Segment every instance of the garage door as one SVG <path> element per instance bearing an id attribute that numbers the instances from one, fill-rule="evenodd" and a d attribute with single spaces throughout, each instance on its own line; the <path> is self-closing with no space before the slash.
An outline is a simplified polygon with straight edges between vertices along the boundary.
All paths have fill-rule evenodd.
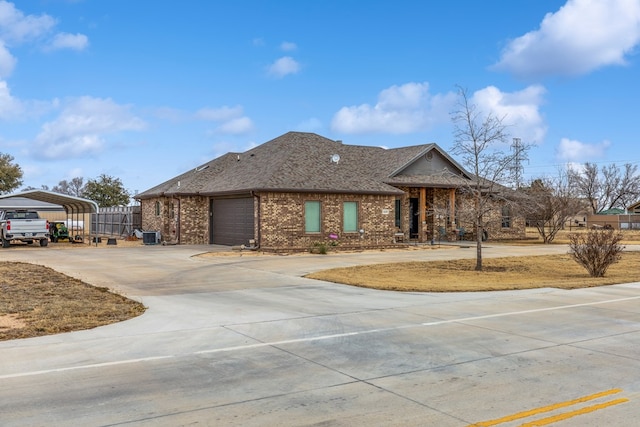
<path id="1" fill-rule="evenodd" d="M 210 240 L 213 244 L 232 245 L 248 244 L 249 239 L 254 239 L 254 202 L 253 198 L 239 198 L 235 199 L 215 199 L 211 201 L 211 232 Z"/>

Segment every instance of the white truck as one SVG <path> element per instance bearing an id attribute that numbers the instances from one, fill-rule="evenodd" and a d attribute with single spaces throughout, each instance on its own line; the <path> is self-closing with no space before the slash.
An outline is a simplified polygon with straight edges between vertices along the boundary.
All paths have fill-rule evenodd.
<path id="1" fill-rule="evenodd" d="M 0 236 L 2 243 L 2 247 L 7 248 L 12 241 L 21 241 L 31 245 L 35 241 L 39 241 L 41 247 L 47 246 L 49 239 L 49 222 L 45 219 L 41 219 L 36 211 L 17 210 L 7 210 L 5 211 L 0 211 Z"/>

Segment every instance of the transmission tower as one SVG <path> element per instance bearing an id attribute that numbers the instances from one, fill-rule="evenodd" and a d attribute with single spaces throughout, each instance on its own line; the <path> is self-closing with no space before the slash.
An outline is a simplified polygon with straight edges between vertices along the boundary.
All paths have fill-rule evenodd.
<path id="1" fill-rule="evenodd" d="M 519 189 L 522 183 L 523 169 L 523 162 L 528 160 L 525 148 L 522 144 L 521 138 L 513 138 L 513 142 L 511 148 L 514 154 L 513 157 L 513 163 L 511 168 L 511 172 L 514 179 L 516 189 Z"/>

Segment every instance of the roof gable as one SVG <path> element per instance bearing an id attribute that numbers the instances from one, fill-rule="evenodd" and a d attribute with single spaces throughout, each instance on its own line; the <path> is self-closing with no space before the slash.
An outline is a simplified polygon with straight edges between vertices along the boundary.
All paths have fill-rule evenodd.
<path id="1" fill-rule="evenodd" d="M 418 175 L 425 176 L 440 175 L 447 174 L 465 177 L 469 179 L 470 175 L 452 158 L 436 144 L 430 144 L 415 157 L 405 164 L 400 168 L 392 173 L 391 177 L 404 176 L 414 176 Z"/>

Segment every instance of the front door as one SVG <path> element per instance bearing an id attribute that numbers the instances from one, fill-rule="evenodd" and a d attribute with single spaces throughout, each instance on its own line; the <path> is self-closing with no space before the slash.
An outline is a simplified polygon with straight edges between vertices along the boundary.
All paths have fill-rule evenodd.
<path id="1" fill-rule="evenodd" d="M 419 198 L 410 198 L 409 213 L 410 216 L 409 221 L 409 236 L 411 239 L 419 237 L 419 221 L 420 217 L 419 202 Z"/>

